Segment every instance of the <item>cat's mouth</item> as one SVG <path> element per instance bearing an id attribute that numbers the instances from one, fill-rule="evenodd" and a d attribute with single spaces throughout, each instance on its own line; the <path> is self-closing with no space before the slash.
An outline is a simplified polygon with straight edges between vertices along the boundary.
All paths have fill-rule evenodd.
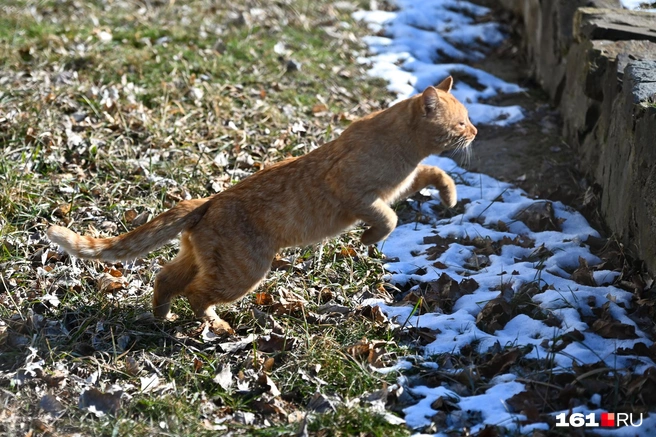
<path id="1" fill-rule="evenodd" d="M 460 137 L 458 138 L 446 147 L 446 150 L 449 150 L 462 151 L 469 148 L 469 147 L 475 138 L 475 134 L 474 136 L 464 137 Z"/>

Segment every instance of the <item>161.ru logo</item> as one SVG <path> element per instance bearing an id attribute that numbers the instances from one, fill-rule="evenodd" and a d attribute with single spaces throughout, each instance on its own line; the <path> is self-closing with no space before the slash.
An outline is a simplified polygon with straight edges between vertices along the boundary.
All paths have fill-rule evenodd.
<path id="1" fill-rule="evenodd" d="M 601 423 L 598 422 L 594 413 L 590 413 L 586 415 L 582 413 L 574 413 L 568 416 L 566 413 L 561 413 L 556 416 L 556 427 L 602 427 L 615 427 L 624 426 L 639 427 L 642 423 L 642 412 L 639 416 L 639 422 L 635 424 L 634 420 L 633 413 L 601 413 Z"/>

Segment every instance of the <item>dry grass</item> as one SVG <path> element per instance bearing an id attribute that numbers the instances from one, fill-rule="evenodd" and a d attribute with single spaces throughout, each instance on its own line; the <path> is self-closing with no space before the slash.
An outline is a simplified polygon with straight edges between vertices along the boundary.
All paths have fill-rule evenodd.
<path id="1" fill-rule="evenodd" d="M 180 318 L 174 322 L 157 323 L 149 316 L 152 277 L 176 250 L 170 246 L 132 263 L 75 262 L 49 245 L 44 233 L 49 223 L 66 224 L 83 233 L 113 235 L 130 229 L 183 198 L 206 196 L 224 189 L 262 167 L 287 156 L 301 154 L 336 136 L 352 119 L 385 106 L 390 97 L 379 84 L 366 80 L 355 58 L 363 49 L 356 41 L 361 30 L 344 10 L 327 1 L 292 0 L 278 3 L 247 1 L 221 3 L 200 0 L 191 2 L 55 1 L 5 1 L 0 16 L 0 311 L 0 383 L 3 405 L 0 415 L 0 433 L 12 435 L 217 435 L 285 435 L 308 427 L 310 433 L 385 435 L 405 435 L 408 431 L 385 420 L 362 398 L 394 382 L 395 375 L 378 375 L 371 367 L 392 363 L 404 350 L 392 343 L 389 326 L 358 314 L 356 295 L 382 293 L 380 257 L 357 243 L 358 230 L 318 247 L 301 248 L 284 253 L 258 294 L 220 311 L 237 328 L 235 338 L 218 337 L 194 319 L 184 299 L 173 306 Z M 364 338 L 376 346 L 349 348 Z"/>

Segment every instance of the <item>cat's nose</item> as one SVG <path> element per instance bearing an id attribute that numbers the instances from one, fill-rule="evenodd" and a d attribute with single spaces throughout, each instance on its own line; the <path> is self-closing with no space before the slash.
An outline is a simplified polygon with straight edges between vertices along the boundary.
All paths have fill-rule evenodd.
<path id="1" fill-rule="evenodd" d="M 477 134 L 477 129 L 476 127 L 472 125 L 473 135 L 476 136 Z"/>

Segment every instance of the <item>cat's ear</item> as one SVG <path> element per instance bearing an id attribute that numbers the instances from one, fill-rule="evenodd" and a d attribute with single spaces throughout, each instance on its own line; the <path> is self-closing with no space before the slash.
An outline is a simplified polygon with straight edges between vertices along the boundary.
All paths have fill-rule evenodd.
<path id="1" fill-rule="evenodd" d="M 439 84 L 435 87 L 438 89 L 448 93 L 449 92 L 451 91 L 453 84 L 453 80 L 452 76 L 450 76 L 445 79 Z"/>
<path id="2" fill-rule="evenodd" d="M 429 85 L 422 94 L 422 105 L 424 114 L 428 115 L 436 110 L 438 103 L 439 98 L 437 92 L 435 88 Z"/>

